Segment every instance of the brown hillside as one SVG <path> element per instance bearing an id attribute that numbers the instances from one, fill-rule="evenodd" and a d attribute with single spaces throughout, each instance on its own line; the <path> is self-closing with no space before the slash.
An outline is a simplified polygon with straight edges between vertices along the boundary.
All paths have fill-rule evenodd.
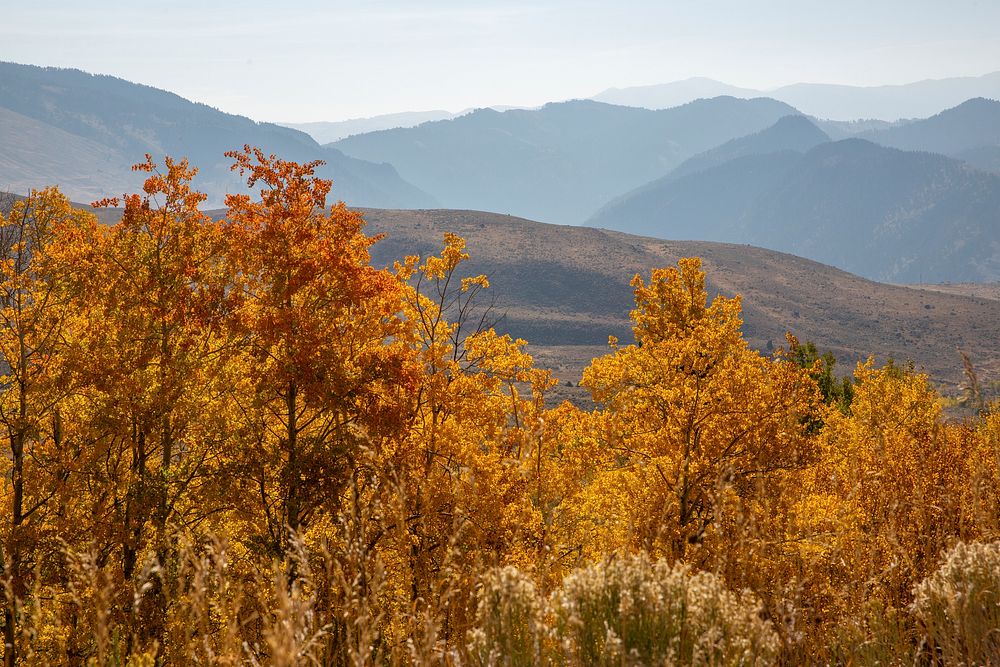
<path id="1" fill-rule="evenodd" d="M 937 381 L 953 388 L 963 380 L 959 348 L 968 354 L 983 378 L 1000 378 L 1000 301 L 874 282 L 799 257 L 748 246 L 706 242 L 666 241 L 589 228 L 545 224 L 493 213 L 447 210 L 410 211 L 365 209 L 370 233 L 385 233 L 387 237 L 373 248 L 376 262 L 387 263 L 406 254 L 438 250 L 446 230 L 465 236 L 471 256 L 469 271 L 487 273 L 506 317 L 503 326 L 514 334 L 527 339 L 540 362 L 550 365 L 562 381 L 576 383 L 589 358 L 605 350 L 608 334 L 629 338 L 630 280 L 636 273 L 648 274 L 650 268 L 674 264 L 682 256 L 701 256 L 713 292 L 743 296 L 744 333 L 757 348 L 783 345 L 786 330 L 836 354 L 843 372 L 872 353 L 879 359 L 912 360 Z"/>

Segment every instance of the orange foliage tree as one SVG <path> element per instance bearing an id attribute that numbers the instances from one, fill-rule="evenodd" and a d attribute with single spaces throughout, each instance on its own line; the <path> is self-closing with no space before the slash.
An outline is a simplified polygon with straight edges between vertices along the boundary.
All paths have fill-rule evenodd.
<path id="1" fill-rule="evenodd" d="M 286 554 L 289 532 L 303 532 L 318 514 L 335 515 L 343 493 L 358 469 L 359 454 L 363 448 L 379 448 L 397 439 L 404 424 L 405 404 L 416 383 L 410 330 L 402 316 L 403 288 L 391 272 L 370 267 L 369 247 L 377 240 L 362 234 L 363 218 L 340 202 L 327 210 L 325 201 L 332 183 L 313 176 L 317 163 L 296 164 L 248 148 L 228 154 L 251 188 L 260 186 L 259 199 L 246 194 L 229 195 L 223 230 L 227 238 L 227 257 L 232 277 L 230 330 L 239 351 L 239 389 L 233 393 L 237 448 L 230 469 L 239 486 L 248 539 L 276 558 Z"/>

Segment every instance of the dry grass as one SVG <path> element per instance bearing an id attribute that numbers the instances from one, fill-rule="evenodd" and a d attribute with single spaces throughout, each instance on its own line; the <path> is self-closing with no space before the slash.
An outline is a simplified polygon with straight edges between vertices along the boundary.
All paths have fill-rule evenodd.
<path id="1" fill-rule="evenodd" d="M 171 612 L 166 644 L 144 643 L 133 621 L 156 578 L 165 576 L 155 561 L 147 561 L 128 609 L 121 609 L 121 592 L 112 586 L 110 573 L 92 553 L 66 551 L 67 585 L 65 592 L 37 590 L 22 605 L 21 656 L 24 664 L 175 665 L 480 665 L 514 667 L 530 665 L 746 665 L 800 664 L 889 665 L 1000 665 L 1000 543 L 957 545 L 945 555 L 941 567 L 914 589 L 915 600 L 909 609 L 889 609 L 875 600 L 844 618 L 823 637 L 799 638 L 809 644 L 785 646 L 752 593 L 729 591 L 720 577 L 645 556 L 618 554 L 571 572 L 549 596 L 541 592 L 530 575 L 512 566 L 483 568 L 476 576 L 474 622 L 462 641 L 446 641 L 441 631 L 451 593 L 440 591 L 444 604 L 425 604 L 400 618 L 391 618 L 385 605 L 387 580 L 382 560 L 366 548 L 357 521 L 374 520 L 370 507 L 354 506 L 352 514 L 341 518 L 347 545 L 337 553 L 311 548 L 295 537 L 287 561 L 274 561 L 269 578 L 253 580 L 238 575 L 232 550 L 223 540 L 181 541 L 174 587 L 166 591 Z M 446 575 L 437 586 L 452 586 Z M 406 630 L 392 637 L 392 627 Z"/>
<path id="2" fill-rule="evenodd" d="M 770 623 L 761 619 L 759 603 L 748 593 L 733 594 L 718 577 L 709 573 L 693 573 L 684 565 L 671 566 L 664 561 L 651 561 L 646 555 L 612 557 L 569 575 L 554 598 L 560 637 L 569 665 L 770 665 L 776 663 L 780 642 Z"/>
<path id="3" fill-rule="evenodd" d="M 928 649 L 941 658 L 946 665 L 966 666 L 979 665 L 1000 666 L 1000 542 L 988 543 L 959 543 L 946 554 L 940 568 L 916 587 L 912 611 L 919 621 L 925 636 Z"/>

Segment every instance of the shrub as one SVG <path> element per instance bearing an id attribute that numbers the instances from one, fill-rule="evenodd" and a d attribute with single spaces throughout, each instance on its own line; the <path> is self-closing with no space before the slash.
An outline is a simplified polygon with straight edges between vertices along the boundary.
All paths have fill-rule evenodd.
<path id="1" fill-rule="evenodd" d="M 567 577 L 560 592 L 554 598 L 563 648 L 570 663 L 591 665 L 631 664 L 654 665 L 766 665 L 775 663 L 780 640 L 767 621 L 760 619 L 758 603 L 747 594 L 737 595 L 727 590 L 720 578 L 708 573 L 691 573 L 684 564 L 672 567 L 663 561 L 652 562 L 645 554 L 634 556 L 616 556 L 577 571 Z"/>
<path id="2" fill-rule="evenodd" d="M 490 569 L 481 578 L 476 615 L 476 628 L 469 633 L 469 655 L 475 663 L 483 665 L 501 665 L 508 667 L 537 665 L 541 663 L 546 628 L 544 620 L 546 606 L 538 594 L 531 578 L 512 566 Z"/>
<path id="3" fill-rule="evenodd" d="M 939 569 L 916 586 L 911 609 L 921 624 L 929 647 L 939 653 L 946 665 L 1000 665 L 1000 543 L 960 543 L 947 552 Z"/>

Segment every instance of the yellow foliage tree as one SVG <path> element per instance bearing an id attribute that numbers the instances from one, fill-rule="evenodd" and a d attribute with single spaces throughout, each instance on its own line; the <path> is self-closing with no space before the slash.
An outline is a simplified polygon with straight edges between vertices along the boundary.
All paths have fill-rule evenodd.
<path id="1" fill-rule="evenodd" d="M 532 358 L 523 351 L 524 341 L 497 334 L 489 325 L 490 306 L 479 301 L 489 282 L 483 275 L 460 277 L 460 264 L 468 258 L 463 238 L 448 233 L 441 255 L 413 256 L 396 265 L 397 277 L 407 288 L 405 317 L 413 328 L 415 352 L 422 371 L 420 381 L 411 396 L 407 435 L 381 462 L 379 493 L 394 496 L 399 517 L 394 534 L 380 534 L 380 546 L 400 582 L 399 606 L 418 622 L 427 606 L 449 609 L 440 629 L 446 638 L 460 639 L 473 611 L 469 606 L 475 572 L 482 563 L 533 561 L 539 549 L 540 515 L 528 491 L 538 455 L 536 434 L 544 407 L 544 394 L 552 383 L 549 373 L 534 368 Z M 455 597 L 462 588 L 466 602 L 449 606 L 442 597 Z M 399 630 L 410 634 L 412 627 Z"/>
<path id="2" fill-rule="evenodd" d="M 594 556 L 620 548 L 641 549 L 675 559 L 687 558 L 697 563 L 724 552 L 733 536 L 723 529 L 724 509 L 734 501 L 739 508 L 770 491 L 771 477 L 806 466 L 814 457 L 806 426 L 817 405 L 817 389 L 809 374 L 787 360 L 767 358 L 750 349 L 741 336 L 740 299 L 718 296 L 709 304 L 699 259 L 682 259 L 678 268 L 655 269 L 648 285 L 637 276 L 633 282 L 636 306 L 631 315 L 636 344 L 620 347 L 612 340 L 613 353 L 594 360 L 582 378 L 599 407 L 592 419 L 591 453 L 597 469 L 578 499 L 580 510 L 589 517 L 590 549 Z"/>
<path id="3" fill-rule="evenodd" d="M 94 226 L 94 216 L 73 208 L 63 195 L 53 188 L 31 192 L 27 198 L 9 202 L 9 210 L 0 212 L 0 368 L 0 421 L 7 435 L 4 457 L 3 514 L 0 574 L 5 582 L 4 621 L 5 664 L 12 665 L 17 662 L 19 611 L 18 600 L 23 600 L 34 584 L 32 576 L 38 567 L 51 567 L 51 557 L 57 552 L 66 500 L 69 496 L 67 477 L 79 455 L 63 436 L 61 407 L 75 382 L 66 360 L 66 340 L 75 314 L 67 302 L 72 282 L 67 264 L 61 260 L 70 241 L 84 229 Z"/>
<path id="4" fill-rule="evenodd" d="M 898 609 L 910 603 L 913 586 L 935 569 L 940 554 L 958 536 L 972 536 L 971 525 L 963 527 L 974 440 L 962 426 L 948 424 L 942 419 L 940 403 L 926 376 L 892 364 L 876 369 L 871 361 L 859 365 L 855 372 L 856 390 L 849 415 L 831 411 L 819 439 L 820 457 L 803 488 L 805 494 L 797 511 L 801 533 L 811 536 L 808 558 L 820 569 L 814 573 L 817 601 L 813 603 L 819 613 L 857 609 L 867 600 L 879 600 Z"/>

